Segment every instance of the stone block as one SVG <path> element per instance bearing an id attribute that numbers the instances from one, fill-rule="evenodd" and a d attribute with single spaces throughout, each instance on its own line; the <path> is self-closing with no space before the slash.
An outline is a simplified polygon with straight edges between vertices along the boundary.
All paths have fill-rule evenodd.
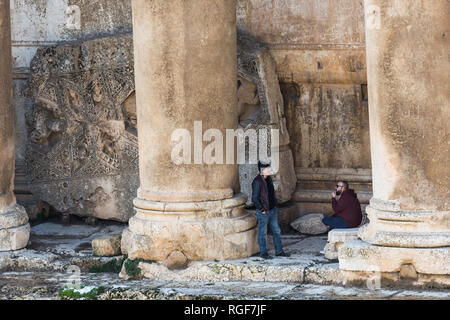
<path id="1" fill-rule="evenodd" d="M 128 255 L 128 248 L 130 245 L 130 240 L 132 235 L 131 231 L 127 228 L 125 228 L 122 233 L 121 240 L 121 253 L 124 255 Z"/>
<path id="2" fill-rule="evenodd" d="M 301 233 L 305 234 L 314 235 L 322 234 L 328 231 L 328 227 L 322 222 L 324 215 L 319 213 L 313 213 L 300 217 L 290 224 L 294 229 Z"/>
<path id="3" fill-rule="evenodd" d="M 23 207 L 19 205 L 14 205 L 16 206 L 9 207 L 4 211 L 6 212 L 0 212 L 0 229 L 6 229 L 15 227 L 27 224 L 28 222 L 28 216 L 26 212 Z"/>
<path id="4" fill-rule="evenodd" d="M 328 232 L 328 240 L 326 245 L 324 249 L 326 258 L 332 260 L 338 259 L 338 250 L 341 245 L 347 241 L 358 239 L 358 228 L 350 228 L 346 229 L 334 229 Z"/>
<path id="5" fill-rule="evenodd" d="M 115 256 L 121 254 L 121 234 L 113 234 L 111 235 L 107 235 L 97 238 L 92 241 L 92 245 L 93 255 L 98 256 Z"/>
<path id="6" fill-rule="evenodd" d="M 188 260 L 187 258 L 182 252 L 178 250 L 174 250 L 174 251 L 170 253 L 168 257 L 164 260 L 162 264 L 164 265 L 170 270 L 184 269 L 187 265 L 188 264 Z"/>
<path id="7" fill-rule="evenodd" d="M 30 234 L 30 226 L 27 222 L 27 224 L 19 226 L 6 229 L 0 229 L 0 251 L 18 250 L 24 248 L 28 243 L 29 238 Z"/>

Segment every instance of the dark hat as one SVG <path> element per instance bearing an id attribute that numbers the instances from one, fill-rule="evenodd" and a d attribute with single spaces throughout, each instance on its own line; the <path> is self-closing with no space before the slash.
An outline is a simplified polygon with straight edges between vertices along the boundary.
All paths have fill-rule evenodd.
<path id="1" fill-rule="evenodd" d="M 261 171 L 261 170 L 265 168 L 270 167 L 270 163 L 266 164 L 259 161 L 258 162 L 258 169 L 260 173 Z"/>

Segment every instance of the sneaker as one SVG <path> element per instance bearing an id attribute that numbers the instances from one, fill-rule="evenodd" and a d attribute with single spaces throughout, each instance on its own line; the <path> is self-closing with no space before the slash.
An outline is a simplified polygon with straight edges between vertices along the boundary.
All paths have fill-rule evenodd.
<path id="1" fill-rule="evenodd" d="M 272 259 L 274 258 L 267 253 L 263 253 L 265 254 L 261 254 L 260 257 L 264 259 Z"/>
<path id="2" fill-rule="evenodd" d="M 283 251 L 280 253 L 275 255 L 277 256 L 286 257 L 290 257 L 290 254 Z"/>

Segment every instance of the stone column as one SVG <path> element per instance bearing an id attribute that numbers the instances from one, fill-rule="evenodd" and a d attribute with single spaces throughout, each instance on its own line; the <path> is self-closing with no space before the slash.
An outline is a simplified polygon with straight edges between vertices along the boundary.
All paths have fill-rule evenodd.
<path id="1" fill-rule="evenodd" d="M 373 184 L 373 196 L 367 209 L 370 224 L 360 229 L 359 236 L 363 241 L 347 243 L 339 254 L 340 266 L 342 270 L 362 271 L 398 272 L 415 277 L 420 274 L 439 275 L 449 283 L 450 267 L 450 150 L 449 146 L 450 126 L 450 84 L 448 77 L 450 66 L 450 42 L 449 38 L 450 4 L 448 0 L 418 1 L 402 0 L 365 0 L 370 130 Z"/>
<path id="2" fill-rule="evenodd" d="M 134 203 L 137 214 L 129 220 L 129 229 L 124 232 L 123 245 L 130 258 L 140 258 L 161 261 L 173 254 L 192 260 L 223 259 L 245 257 L 257 251 L 255 217 L 243 209 L 247 196 L 238 193 L 238 168 L 236 164 L 205 164 L 201 159 L 204 148 L 200 148 L 203 133 L 209 129 L 215 129 L 226 138 L 225 130 L 238 128 L 237 98 L 236 0 L 216 1 L 194 0 L 132 0 L 132 6 L 139 151 L 140 187 Z M 193 146 L 191 164 L 175 164 L 171 158 L 175 144 L 170 138 L 175 129 L 187 129 L 193 141 L 187 144 Z M 194 121 L 198 121 L 194 130 Z"/>
<path id="3" fill-rule="evenodd" d="M 23 207 L 16 204 L 16 200 L 13 192 L 14 184 L 14 151 L 15 147 L 14 132 L 14 112 L 12 100 L 12 68 L 11 45 L 10 6 L 9 0 L 0 0 L 0 108 L 0 251 L 16 250 L 26 247 L 29 237 L 30 227 L 28 223 L 28 217 Z"/>

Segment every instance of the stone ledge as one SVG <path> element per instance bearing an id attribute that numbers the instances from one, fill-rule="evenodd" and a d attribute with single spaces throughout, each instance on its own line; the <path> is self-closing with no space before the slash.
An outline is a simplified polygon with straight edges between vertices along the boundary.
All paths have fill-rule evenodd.
<path id="1" fill-rule="evenodd" d="M 58 260 L 59 256 L 52 253 L 46 252 L 42 252 L 31 250 L 23 249 L 21 250 L 5 252 L 0 252 L 0 272 L 11 271 L 61 271 L 65 270 L 65 264 Z"/>
<path id="2" fill-rule="evenodd" d="M 331 285 L 341 285 L 357 287 L 367 287 L 373 276 L 373 272 L 355 272 L 339 270 L 339 263 L 330 263 L 321 256 L 314 254 L 301 253 L 295 254 L 288 258 L 276 258 L 272 260 L 264 260 L 258 257 L 253 257 L 242 259 L 222 261 L 213 261 L 191 262 L 187 268 L 182 270 L 170 270 L 163 264 L 147 262 L 138 262 L 137 267 L 142 269 L 139 277 L 145 278 L 149 281 L 163 281 L 188 283 L 194 281 L 203 281 L 219 283 L 239 282 L 268 283 L 275 282 L 279 283 Z M 82 272 L 88 272 L 93 267 L 100 267 L 109 262 L 123 260 L 124 256 L 110 257 L 78 256 L 70 257 L 65 257 L 50 253 L 31 250 L 20 250 L 0 253 L 0 273 L 11 271 L 18 272 L 28 271 L 37 272 L 59 272 L 66 273 L 69 266 L 78 266 Z M 421 275 L 413 281 L 405 282 L 399 272 L 397 273 L 381 273 L 383 281 L 381 288 L 388 286 L 399 288 L 404 287 L 427 287 L 430 283 L 436 286 L 450 286 L 449 276 Z M 110 279 L 118 279 L 117 274 L 109 273 L 102 273 Z M 119 278 L 129 279 L 123 267 Z M 386 286 L 385 280 L 391 280 Z M 93 273 L 82 273 L 87 276 Z"/>
<path id="3" fill-rule="evenodd" d="M 360 287 L 366 287 L 372 290 L 377 290 L 387 287 L 404 288 L 421 287 L 450 288 L 450 278 L 445 275 L 430 275 L 420 274 L 414 280 L 401 272 L 383 272 L 379 273 L 369 272 L 344 271 L 339 269 L 339 263 L 326 263 L 315 261 L 310 257 L 305 259 L 304 255 L 292 257 L 288 259 L 276 259 L 269 261 L 255 261 L 244 259 L 216 262 L 193 262 L 185 270 L 170 270 L 162 264 L 154 262 L 139 262 L 135 265 L 141 271 L 136 275 L 129 276 L 124 265 L 119 277 L 123 279 L 146 279 L 152 281 L 171 281 L 182 282 L 201 281 L 226 282 L 276 282 L 304 284 L 337 285 Z"/>
<path id="4" fill-rule="evenodd" d="M 304 189 L 300 187 L 297 187 L 292 197 L 292 200 L 298 202 L 309 202 L 326 203 L 331 206 L 331 193 L 329 190 L 311 189 Z M 358 198 L 361 204 L 368 204 L 372 196 L 372 192 L 368 191 L 358 190 L 357 192 Z"/>
<path id="5" fill-rule="evenodd" d="M 251 281 L 227 282 L 211 282 L 197 281 L 185 282 L 149 280 L 137 281 L 124 280 L 110 274 L 89 273 L 82 275 L 81 284 L 84 288 L 91 289 L 102 287 L 101 293 L 95 299 L 100 300 L 211 300 L 269 300 L 273 299 L 284 300 L 322 300 L 326 299 L 339 300 L 368 300 L 381 299 L 385 300 L 406 299 L 413 299 L 448 300 L 449 292 L 445 290 L 415 289 L 406 289 L 382 287 L 376 290 L 366 287 L 355 287 L 336 285 L 302 284 L 275 282 L 255 282 Z M 19 299 L 34 300 L 61 299 L 58 295 L 62 288 L 67 285 L 67 273 L 55 272 L 4 272 L 2 276 L 2 289 L 0 293 L 0 299 Z"/>
<path id="6" fill-rule="evenodd" d="M 450 247 L 430 248 L 411 248 L 389 247 L 379 246 L 370 244 L 358 239 L 346 242 L 338 249 L 339 263 L 340 269 L 347 271 L 370 272 L 400 272 L 403 265 L 412 265 L 416 273 L 434 275 L 443 275 L 450 278 Z"/>
<path id="7" fill-rule="evenodd" d="M 343 280 L 338 267 L 337 263 L 321 265 L 315 265 L 312 256 L 306 257 L 302 255 L 299 255 L 288 258 L 278 258 L 268 261 L 253 257 L 246 259 L 229 260 L 218 262 L 211 261 L 191 262 L 188 267 L 182 270 L 170 270 L 162 264 L 153 262 L 139 262 L 136 266 L 142 270 L 137 278 L 144 278 L 152 280 L 175 281 L 217 281 L 221 282 L 240 281 L 271 282 L 304 283 L 331 284 L 342 284 Z M 131 279 L 124 266 L 119 276 L 124 279 Z"/>
<path id="8" fill-rule="evenodd" d="M 325 257 L 330 260 L 338 260 L 338 250 L 341 245 L 347 241 L 353 240 L 358 238 L 358 232 L 359 228 L 350 228 L 346 229 L 334 229 L 328 232 L 328 241 L 324 249 Z"/>

